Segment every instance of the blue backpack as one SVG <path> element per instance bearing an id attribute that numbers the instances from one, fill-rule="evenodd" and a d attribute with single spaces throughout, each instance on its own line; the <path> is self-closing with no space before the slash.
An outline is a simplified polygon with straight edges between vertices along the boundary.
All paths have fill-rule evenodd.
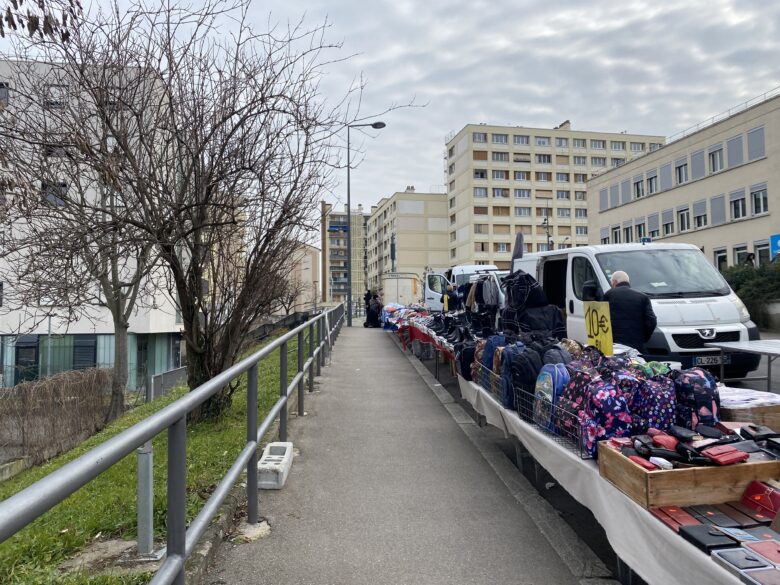
<path id="1" fill-rule="evenodd" d="M 536 380 L 533 414 L 533 419 L 539 426 L 550 431 L 554 431 L 553 407 L 557 402 L 570 378 L 568 371 L 564 364 L 544 364 Z"/>

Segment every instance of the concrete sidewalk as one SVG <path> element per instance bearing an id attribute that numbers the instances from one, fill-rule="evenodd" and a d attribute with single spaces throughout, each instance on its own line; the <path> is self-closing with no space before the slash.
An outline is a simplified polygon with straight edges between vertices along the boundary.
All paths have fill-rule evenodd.
<path id="1" fill-rule="evenodd" d="M 446 409 L 387 333 L 360 327 L 344 328 L 334 349 L 332 365 L 324 369 L 318 392 L 307 396 L 307 417 L 293 421 L 289 436 L 299 450 L 285 488 L 278 492 L 261 492 L 260 513 L 271 523 L 271 535 L 250 544 L 224 545 L 205 584 L 343 585 L 545 584 L 565 585 L 579 583 L 516 498 L 457 423 L 449 403 Z"/>

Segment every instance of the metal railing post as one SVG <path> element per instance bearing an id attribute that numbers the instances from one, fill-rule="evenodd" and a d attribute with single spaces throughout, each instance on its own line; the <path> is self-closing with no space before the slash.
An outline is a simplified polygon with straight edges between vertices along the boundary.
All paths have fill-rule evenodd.
<path id="1" fill-rule="evenodd" d="M 314 376 L 315 366 L 313 357 L 315 348 L 314 329 L 314 323 L 309 324 L 309 358 L 312 360 L 309 366 L 309 392 L 314 392 Z"/>
<path id="2" fill-rule="evenodd" d="M 139 556 L 147 556 L 152 555 L 154 546 L 153 529 L 153 457 L 152 442 L 148 441 L 137 449 L 137 548 Z"/>
<path id="3" fill-rule="evenodd" d="M 316 325 L 317 335 L 316 333 L 317 341 L 316 347 L 318 351 L 317 360 L 317 377 L 321 376 L 321 371 L 323 364 L 322 334 L 322 320 L 321 318 L 317 321 Z"/>
<path id="4" fill-rule="evenodd" d="M 179 556 L 183 561 L 185 557 L 186 541 L 186 474 L 187 470 L 186 459 L 186 414 L 168 428 L 168 435 L 167 522 L 167 549 L 166 553 L 168 557 Z M 173 582 L 174 585 L 185 585 L 185 579 L 184 563 Z"/>
<path id="5" fill-rule="evenodd" d="M 305 413 L 304 406 L 305 385 L 304 378 L 304 359 L 305 343 L 303 330 L 298 332 L 297 341 L 297 370 L 301 375 L 298 385 L 298 416 L 303 417 Z"/>
<path id="6" fill-rule="evenodd" d="M 255 363 L 247 372 L 248 379 L 247 390 L 247 442 L 257 442 L 258 425 L 257 421 L 258 413 L 258 367 Z M 247 497 L 248 501 L 247 516 L 247 520 L 249 524 L 256 524 L 258 520 L 258 505 L 257 466 L 258 460 L 257 445 L 247 464 Z"/>
<path id="7" fill-rule="evenodd" d="M 280 355 L 280 387 L 279 389 L 280 397 L 285 397 L 287 392 L 288 382 L 287 366 L 288 362 L 288 353 L 287 355 L 288 345 L 286 341 L 279 347 Z M 279 438 L 280 441 L 287 441 L 287 416 L 288 412 L 287 403 L 285 402 L 280 411 Z"/>

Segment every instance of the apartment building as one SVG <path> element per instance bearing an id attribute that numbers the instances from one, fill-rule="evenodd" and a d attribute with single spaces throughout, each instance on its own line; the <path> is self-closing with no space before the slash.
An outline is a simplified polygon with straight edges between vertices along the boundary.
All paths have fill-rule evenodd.
<path id="1" fill-rule="evenodd" d="M 635 242 L 646 236 L 658 241 L 691 243 L 699 246 L 714 265 L 720 269 L 743 262 L 749 253 L 755 254 L 755 264 L 770 262 L 769 236 L 780 233 L 780 189 L 780 95 L 751 101 L 729 111 L 730 115 L 716 116 L 717 122 L 699 126 L 671 139 L 664 147 L 592 179 L 588 185 L 589 212 L 593 227 L 590 243 L 616 243 Z"/>
<path id="2" fill-rule="evenodd" d="M 572 130 L 570 122 L 566 121 L 553 129 L 468 124 L 446 142 L 448 192 L 449 252 L 448 264 L 494 264 L 501 268 L 509 268 L 513 241 L 517 232 L 524 233 L 527 251 L 543 251 L 586 244 L 590 235 L 586 181 L 597 171 L 622 165 L 634 157 L 656 149 L 664 143 L 663 136 L 656 136 Z"/>
<path id="3" fill-rule="evenodd" d="M 347 219 L 349 211 L 346 206 L 340 211 L 330 204 L 321 202 L 321 245 L 322 279 L 321 288 L 323 303 L 335 304 L 347 301 L 347 290 L 349 265 L 347 247 L 348 224 Z M 352 245 L 352 291 L 353 299 L 362 299 L 366 286 L 366 269 L 367 251 L 366 240 L 369 215 L 363 211 L 362 205 L 358 205 L 357 209 L 351 209 Z"/>
<path id="4" fill-rule="evenodd" d="M 404 190 L 382 199 L 372 208 L 368 223 L 367 283 L 370 289 L 376 290 L 380 287 L 382 277 L 389 273 L 414 274 L 421 278 L 428 267 L 442 268 L 449 265 L 447 193 L 417 193 L 412 185 Z"/>

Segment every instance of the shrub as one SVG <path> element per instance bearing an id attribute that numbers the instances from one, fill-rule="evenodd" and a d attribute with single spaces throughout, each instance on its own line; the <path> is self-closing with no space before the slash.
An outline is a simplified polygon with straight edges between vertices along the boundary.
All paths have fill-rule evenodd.
<path id="1" fill-rule="evenodd" d="M 767 310 L 768 304 L 780 298 L 780 264 L 770 263 L 756 268 L 749 266 L 733 266 L 722 273 L 732 288 L 745 304 L 753 320 L 759 327 L 766 328 L 770 326 L 769 316 Z"/>

